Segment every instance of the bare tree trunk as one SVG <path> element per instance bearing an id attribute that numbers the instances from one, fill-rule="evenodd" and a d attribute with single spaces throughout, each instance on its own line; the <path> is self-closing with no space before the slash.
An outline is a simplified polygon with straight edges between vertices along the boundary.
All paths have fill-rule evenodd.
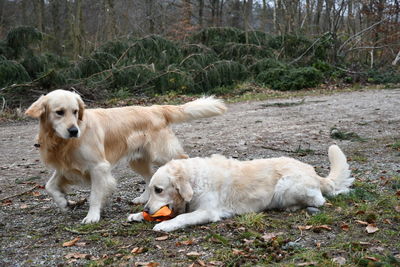
<path id="1" fill-rule="evenodd" d="M 82 0 L 76 0 L 75 3 L 75 10 L 72 9 L 74 8 L 69 7 L 70 16 L 71 22 L 70 21 L 71 26 L 72 44 L 73 57 L 76 59 L 84 53 L 84 47 L 83 40 L 84 36 L 83 23 L 82 4 Z"/>
<path id="2" fill-rule="evenodd" d="M 115 39 L 115 38 L 118 34 L 116 15 L 115 9 L 114 0 L 104 0 L 105 20 L 106 40 L 110 40 Z"/>
<path id="3" fill-rule="evenodd" d="M 36 23 L 35 21 L 36 27 L 37 29 L 42 32 L 44 31 L 44 9 L 45 7 L 44 0 L 34 0 L 33 2 L 35 17 L 36 15 Z"/>
<path id="4" fill-rule="evenodd" d="M 266 0 L 263 0 L 262 3 L 262 10 L 261 21 L 261 25 L 260 27 L 261 31 L 266 31 L 268 22 L 267 5 L 267 4 Z"/>
<path id="5" fill-rule="evenodd" d="M 314 31 L 315 33 L 319 33 L 321 32 L 320 27 L 320 20 L 323 7 L 323 0 L 317 0 L 317 5 L 314 20 L 314 25 L 315 29 Z"/>
<path id="6" fill-rule="evenodd" d="M 53 50 L 59 55 L 61 55 L 63 51 L 61 44 L 62 38 L 62 32 L 60 18 L 60 7 L 61 5 L 60 0 L 50 0 L 49 2 L 50 6 L 50 10 L 52 22 L 52 33 L 54 37 L 54 39 L 52 43 Z"/>
<path id="7" fill-rule="evenodd" d="M 274 30 L 276 34 L 282 34 L 282 30 L 280 22 L 280 19 L 282 15 L 282 0 L 274 0 L 274 7 L 273 16 Z"/>
<path id="8" fill-rule="evenodd" d="M 154 34 L 155 32 L 155 27 L 154 10 L 154 4 L 155 0 L 147 0 L 146 3 L 146 16 L 148 24 L 148 30 L 150 34 Z"/>
<path id="9" fill-rule="evenodd" d="M 199 8 L 198 12 L 199 20 L 199 25 L 200 29 L 203 29 L 204 25 L 203 19 L 204 9 L 204 0 L 199 0 Z"/>

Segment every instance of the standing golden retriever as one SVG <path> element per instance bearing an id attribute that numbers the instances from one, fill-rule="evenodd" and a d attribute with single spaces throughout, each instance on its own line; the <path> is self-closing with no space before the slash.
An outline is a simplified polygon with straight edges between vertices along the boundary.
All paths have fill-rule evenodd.
<path id="1" fill-rule="evenodd" d="M 28 108 L 25 113 L 31 117 L 40 119 L 39 141 L 41 158 L 45 164 L 56 170 L 46 185 L 46 189 L 54 199 L 57 205 L 63 210 L 67 209 L 68 203 L 65 197 L 65 190 L 68 185 L 84 182 L 91 185 L 90 206 L 87 216 L 83 219 L 82 223 L 93 223 L 99 221 L 101 209 L 106 196 L 115 188 L 116 183 L 111 173 L 112 168 L 122 160 L 127 160 L 131 168 L 143 176 L 146 182 L 146 190 L 142 195 L 134 200 L 135 203 L 145 203 L 148 199 L 149 194 L 147 185 L 152 175 L 152 164 L 164 164 L 172 159 L 187 158 L 177 138 L 168 125 L 193 119 L 204 118 L 221 114 L 226 111 L 226 107 L 221 100 L 211 97 L 198 99 L 180 106 L 166 105 L 156 105 L 148 107 L 133 106 L 107 109 L 85 109 L 83 101 L 78 94 L 63 90 L 55 90 L 41 97 Z"/>
<path id="2" fill-rule="evenodd" d="M 214 155 L 209 158 L 196 158 L 176 160 L 171 161 L 157 170 L 149 183 L 150 196 L 145 208 L 146 212 L 153 214 L 163 206 L 167 206 L 172 210 L 174 218 L 155 225 L 153 230 L 160 231 L 171 231 L 188 226 L 213 222 L 236 215 L 252 212 L 258 212 L 268 209 L 285 209 L 294 210 L 304 207 L 320 207 L 326 202 L 322 194 L 334 195 L 347 192 L 354 179 L 350 177 L 350 171 L 345 156 L 338 146 L 334 145 L 329 148 L 329 157 L 331 168 L 329 175 L 325 178 L 318 176 L 313 167 L 292 158 L 285 157 L 244 161 L 226 158 L 220 155 Z M 129 214 L 128 221 L 143 221 L 143 213 Z"/>

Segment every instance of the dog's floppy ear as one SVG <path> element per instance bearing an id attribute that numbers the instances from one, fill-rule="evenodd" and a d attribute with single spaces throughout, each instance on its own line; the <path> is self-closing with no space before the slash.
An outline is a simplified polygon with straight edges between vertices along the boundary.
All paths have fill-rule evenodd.
<path id="1" fill-rule="evenodd" d="M 174 167 L 173 176 L 171 180 L 172 184 L 176 189 L 184 200 L 184 201 L 189 202 L 190 202 L 193 196 L 193 190 L 190 184 L 187 176 L 185 175 L 180 167 L 175 165 Z"/>
<path id="2" fill-rule="evenodd" d="M 45 107 L 47 99 L 46 96 L 42 95 L 39 99 L 32 104 L 31 105 L 25 112 L 26 115 L 31 117 L 34 118 L 39 118 L 45 111 Z"/>
<path id="3" fill-rule="evenodd" d="M 77 93 L 76 96 L 79 106 L 78 117 L 79 120 L 82 120 L 83 118 L 84 111 L 85 109 L 85 105 L 83 101 L 79 95 Z"/>

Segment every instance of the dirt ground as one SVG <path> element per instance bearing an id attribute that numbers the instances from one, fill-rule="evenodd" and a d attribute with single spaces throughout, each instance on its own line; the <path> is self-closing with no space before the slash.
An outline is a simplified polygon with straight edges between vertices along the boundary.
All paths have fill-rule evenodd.
<path id="1" fill-rule="evenodd" d="M 12 266 L 123 265 L 134 265 L 158 263 L 162 266 L 217 265 L 254 264 L 258 260 L 248 256 L 254 252 L 239 252 L 245 242 L 253 237 L 242 237 L 246 223 L 233 219 L 210 225 L 194 227 L 167 235 L 151 231 L 153 223 L 135 224 L 126 223 L 127 214 L 138 210 L 142 207 L 132 205 L 130 201 L 141 193 L 144 186 L 140 177 L 124 166 L 115 169 L 114 174 L 119 180 L 118 190 L 110 198 L 110 202 L 104 209 L 101 223 L 81 227 L 80 222 L 85 216 L 88 209 L 87 202 L 66 213 L 59 212 L 43 187 L 51 172 L 40 163 L 38 151 L 33 146 L 38 127 L 36 120 L 0 124 L 0 266 Z M 366 177 L 371 181 L 400 175 L 400 152 L 389 147 L 400 139 L 400 89 L 384 90 L 364 90 L 323 95 L 230 104 L 228 112 L 222 116 L 172 126 L 190 156 L 206 156 L 217 153 L 241 159 L 281 156 L 291 156 L 316 166 L 319 173 L 326 174 L 329 170 L 327 152 L 328 146 L 335 143 L 340 146 L 349 159 L 350 166 L 361 179 Z M 335 229 L 329 232 L 305 234 L 301 238 L 303 249 L 314 249 L 317 241 L 334 249 L 334 239 L 340 232 L 339 222 L 333 222 L 330 227 Z M 285 237 L 295 243 L 297 230 L 288 227 L 270 226 L 266 218 L 265 229 L 258 229 L 259 233 L 290 231 Z M 359 140 L 340 140 L 331 138 L 331 128 L 357 133 Z M 88 188 L 74 188 L 68 198 L 78 201 L 88 196 Z M 309 260 L 308 256 L 297 257 L 285 252 L 287 256 L 280 264 L 295 264 Z M 398 245 L 384 245 L 380 241 L 384 251 L 380 254 L 398 257 Z M 285 212 L 267 212 L 266 216 L 278 222 L 292 215 Z M 297 224 L 306 224 L 309 217 L 301 210 Z M 63 247 L 63 242 L 79 238 L 75 245 Z M 398 214 L 391 221 L 395 232 L 399 219 Z M 223 255 L 226 247 L 233 252 L 232 257 Z M 341 255 L 349 257 L 346 264 L 351 264 L 350 253 L 345 251 Z M 380 238 L 367 236 L 369 242 Z M 264 264 L 278 262 L 265 259 Z M 392 242 L 400 243 L 398 235 Z M 263 256 L 269 253 L 265 246 Z M 321 263 L 318 259 L 311 265 Z M 364 236 L 357 241 L 365 241 Z M 131 251 L 137 247 L 139 251 Z"/>

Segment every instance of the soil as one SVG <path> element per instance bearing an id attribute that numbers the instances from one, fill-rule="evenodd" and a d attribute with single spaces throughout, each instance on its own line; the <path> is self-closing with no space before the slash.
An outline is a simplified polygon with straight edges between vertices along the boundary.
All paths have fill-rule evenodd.
<path id="1" fill-rule="evenodd" d="M 183 240 L 199 239 L 221 226 L 225 235 L 235 235 L 229 219 L 214 226 L 199 226 L 169 234 L 167 240 L 161 241 L 154 239 L 165 234 L 151 232 L 152 223 L 146 223 L 142 226 L 125 223 L 129 212 L 141 210 L 141 206 L 133 206 L 130 201 L 141 193 L 144 186 L 141 178 L 125 166 L 116 167 L 114 174 L 119 180 L 118 190 L 113 194 L 103 212 L 101 222 L 92 226 L 81 226 L 80 222 L 85 216 L 88 209 L 87 202 L 66 213 L 57 209 L 43 187 L 51 173 L 40 161 L 38 150 L 33 146 L 39 123 L 34 120 L 0 124 L 0 266 L 53 266 L 95 264 L 115 264 L 123 262 L 128 265 L 156 262 L 164 266 L 187 266 L 194 262 L 198 265 L 205 262 L 216 265 L 225 263 L 212 260 L 215 256 L 212 248 L 202 245 L 182 246 L 177 244 Z M 317 167 L 317 171 L 324 175 L 329 171 L 327 152 L 329 145 L 337 143 L 348 157 L 351 168 L 369 175 L 369 179 L 379 179 L 383 173 L 400 173 L 400 153 L 389 146 L 400 139 L 400 89 L 384 90 L 364 90 L 327 95 L 245 102 L 230 104 L 228 112 L 222 116 L 172 126 L 190 156 L 206 156 L 217 153 L 240 159 L 249 159 L 282 156 L 292 156 Z M 344 132 L 353 132 L 360 136 L 359 140 L 338 140 L 331 137 L 332 127 Z M 89 189 L 77 187 L 70 192 L 69 198 L 76 201 L 88 197 Z M 63 247 L 62 243 L 80 237 L 78 245 Z M 276 212 L 274 216 L 282 219 L 288 214 Z M 134 247 L 145 248 L 137 253 L 130 253 Z M 322 239 L 330 237 L 328 232 Z M 199 254 L 187 254 L 193 251 Z"/>

